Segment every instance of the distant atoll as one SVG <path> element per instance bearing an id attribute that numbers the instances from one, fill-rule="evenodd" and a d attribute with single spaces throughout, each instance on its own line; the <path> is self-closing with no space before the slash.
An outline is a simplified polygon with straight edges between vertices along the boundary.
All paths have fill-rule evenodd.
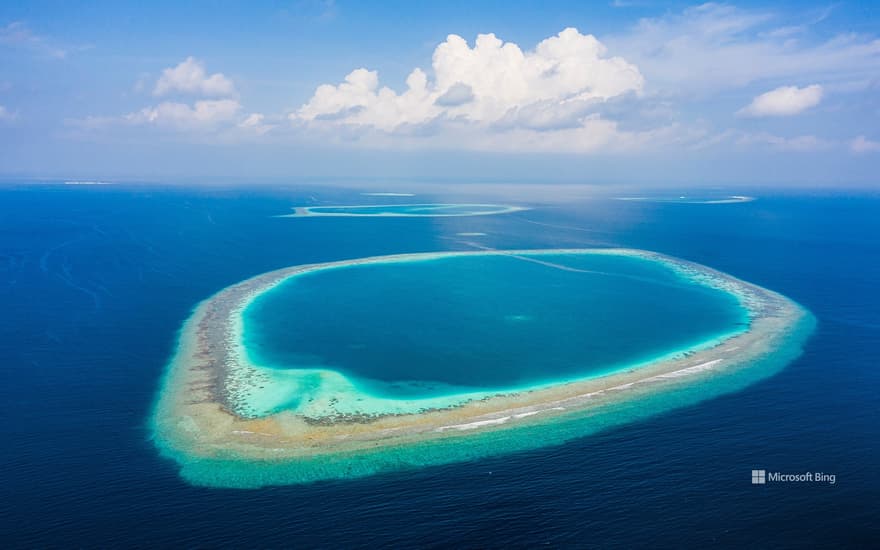
<path id="1" fill-rule="evenodd" d="M 756 200 L 755 197 L 740 195 L 734 195 L 715 197 L 695 197 L 683 195 L 677 196 L 645 196 L 623 197 L 616 197 L 615 200 L 638 202 L 653 202 L 683 204 L 705 204 L 709 205 L 716 204 L 731 204 L 751 202 Z"/>
<path id="2" fill-rule="evenodd" d="M 399 204 L 365 205 L 315 206 L 306 206 L 294 207 L 294 213 L 282 215 L 278 217 L 316 217 L 320 216 L 347 217 L 453 217 L 487 215 L 503 214 L 528 210 L 527 207 L 507 205 L 481 204 L 463 204 L 428 203 L 424 204 Z"/>

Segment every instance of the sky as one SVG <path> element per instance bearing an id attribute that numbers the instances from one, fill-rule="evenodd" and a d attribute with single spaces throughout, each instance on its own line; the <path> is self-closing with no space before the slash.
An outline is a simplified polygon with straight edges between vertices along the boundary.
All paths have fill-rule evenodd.
<path id="1" fill-rule="evenodd" d="M 349 2 L 340 0 L 157 2 L 7 2 L 0 4 L 0 177 L 7 180 L 74 179 L 174 182 L 203 181 L 247 182 L 346 178 L 561 182 L 677 186 L 765 186 L 880 187 L 880 3 L 847 1 L 697 3 L 630 0 L 559 2 Z"/>

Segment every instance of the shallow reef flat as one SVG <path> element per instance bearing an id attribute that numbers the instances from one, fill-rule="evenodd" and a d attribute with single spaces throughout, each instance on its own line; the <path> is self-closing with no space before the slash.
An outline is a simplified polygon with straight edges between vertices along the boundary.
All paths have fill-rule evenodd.
<path id="1" fill-rule="evenodd" d="M 482 204 L 441 204 L 426 203 L 424 204 L 351 205 L 337 206 L 307 206 L 295 207 L 293 213 L 279 216 L 280 217 L 456 217 L 503 214 L 529 210 L 525 207 L 506 205 Z"/>
<path id="2" fill-rule="evenodd" d="M 651 252 L 625 249 L 553 249 L 500 251 L 446 252 L 389 256 L 291 267 L 267 273 L 227 288 L 201 303 L 182 329 L 177 350 L 165 373 L 152 417 L 154 439 L 163 453 L 180 463 L 182 476 L 194 484 L 234 487 L 251 487 L 360 476 L 385 471 L 456 461 L 554 444 L 738 389 L 778 371 L 798 355 L 815 322 L 811 314 L 784 296 L 706 267 Z M 454 257 L 501 255 L 558 269 L 572 269 L 558 262 L 560 257 L 590 255 L 633 257 L 663 264 L 688 281 L 731 294 L 748 313 L 748 323 L 743 329 L 602 375 L 500 391 L 486 390 L 418 400 L 394 399 L 370 394 L 340 372 L 328 369 L 274 369 L 252 363 L 243 342 L 243 313 L 255 299 L 295 276 L 354 265 L 415 262 Z M 309 394 L 307 403 L 293 397 Z"/>

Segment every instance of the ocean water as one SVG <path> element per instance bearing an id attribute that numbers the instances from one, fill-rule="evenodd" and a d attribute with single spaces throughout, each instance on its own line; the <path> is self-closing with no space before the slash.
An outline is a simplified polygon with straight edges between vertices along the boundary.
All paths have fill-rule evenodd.
<path id="1" fill-rule="evenodd" d="M 757 196 L 757 201 L 737 204 L 690 204 L 603 200 L 534 205 L 534 210 L 494 216 L 434 218 L 273 218 L 296 204 L 367 204 L 357 192 L 328 188 L 228 188 L 7 186 L 0 187 L 0 404 L 5 431 L 0 468 L 0 534 L 5 547 L 198 545 L 359 547 L 385 545 L 535 546 L 625 546 L 678 547 L 685 545 L 876 546 L 880 537 L 880 467 L 876 458 L 880 449 L 880 319 L 880 199 L 876 196 L 738 189 L 731 193 Z M 160 457 L 149 437 L 148 419 L 160 377 L 176 342 L 176 332 L 196 303 L 222 288 L 256 274 L 289 265 L 394 253 L 472 249 L 466 241 L 497 248 L 613 246 L 649 249 L 701 263 L 787 295 L 813 312 L 819 323 L 802 356 L 774 376 L 725 395 L 547 447 L 457 463 L 346 480 L 252 490 L 212 489 L 187 485 L 174 462 Z M 756 468 L 793 473 L 810 471 L 836 474 L 836 484 L 750 484 L 750 471 Z M 452 194 L 425 201 L 478 202 Z M 480 197 L 479 202 L 504 202 L 502 197 Z"/>
<path id="2" fill-rule="evenodd" d="M 660 262 L 620 255 L 555 254 L 536 256 L 544 265 L 509 256 L 487 255 L 449 257 L 429 260 L 355 265 L 300 274 L 259 297 L 245 312 L 245 343 L 255 363 L 276 368 L 321 368 L 339 371 L 362 386 L 387 397 L 419 398 L 473 390 L 507 390 L 604 374 L 746 329 L 748 314 L 733 295 L 683 278 Z"/>

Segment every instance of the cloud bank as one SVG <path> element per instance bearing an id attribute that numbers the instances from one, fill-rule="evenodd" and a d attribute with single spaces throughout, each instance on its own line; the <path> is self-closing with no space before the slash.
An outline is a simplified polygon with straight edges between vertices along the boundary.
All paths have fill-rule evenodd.
<path id="1" fill-rule="evenodd" d="M 524 51 L 515 43 L 503 41 L 493 34 L 479 34 L 472 48 L 461 36 L 451 35 L 433 51 L 431 77 L 421 68 L 413 68 L 406 81 L 406 89 L 400 93 L 380 84 L 378 72 L 360 68 L 349 73 L 341 83 L 320 85 L 310 99 L 288 117 L 295 123 L 306 123 L 316 126 L 353 126 L 389 132 L 411 133 L 420 129 L 435 130 L 439 126 L 454 126 L 465 129 L 493 127 L 505 131 L 595 127 L 595 116 L 588 121 L 588 113 L 592 105 L 626 94 L 642 92 L 644 80 L 638 68 L 621 57 L 608 56 L 606 47 L 592 35 L 584 35 L 574 28 L 567 28 L 557 35 L 542 41 L 532 50 Z"/>
<path id="2" fill-rule="evenodd" d="M 156 103 L 114 117 L 89 117 L 78 122 L 84 128 L 124 125 L 180 133 L 185 140 L 203 141 L 258 137 L 264 143 L 299 144 L 396 150 L 431 149 L 525 153 L 606 153 L 627 152 L 664 153 L 735 147 L 798 153 L 849 150 L 856 153 L 875 151 L 877 143 L 863 137 L 852 140 L 823 137 L 821 125 L 833 113 L 860 108 L 842 104 L 844 98 L 873 90 L 880 70 L 880 41 L 870 35 L 817 33 L 811 28 L 827 17 L 828 10 L 784 15 L 767 8 L 746 8 L 710 3 L 639 20 L 620 33 L 599 38 L 570 27 L 533 45 L 521 46 L 490 33 L 478 35 L 472 42 L 452 33 L 434 49 L 429 65 L 411 69 L 401 90 L 384 83 L 378 70 L 353 64 L 348 74 L 317 86 L 312 94 L 272 108 L 270 116 L 244 109 L 232 79 L 219 72 L 209 73 L 201 60 L 192 56 L 162 71 L 155 83 L 142 79 L 140 89 L 152 90 Z M 825 101 L 830 104 L 808 120 L 791 119 Z M 742 118 L 766 118 L 757 125 Z M 789 83 L 822 83 L 798 87 Z M 868 132 L 859 127 L 848 135 Z"/>

